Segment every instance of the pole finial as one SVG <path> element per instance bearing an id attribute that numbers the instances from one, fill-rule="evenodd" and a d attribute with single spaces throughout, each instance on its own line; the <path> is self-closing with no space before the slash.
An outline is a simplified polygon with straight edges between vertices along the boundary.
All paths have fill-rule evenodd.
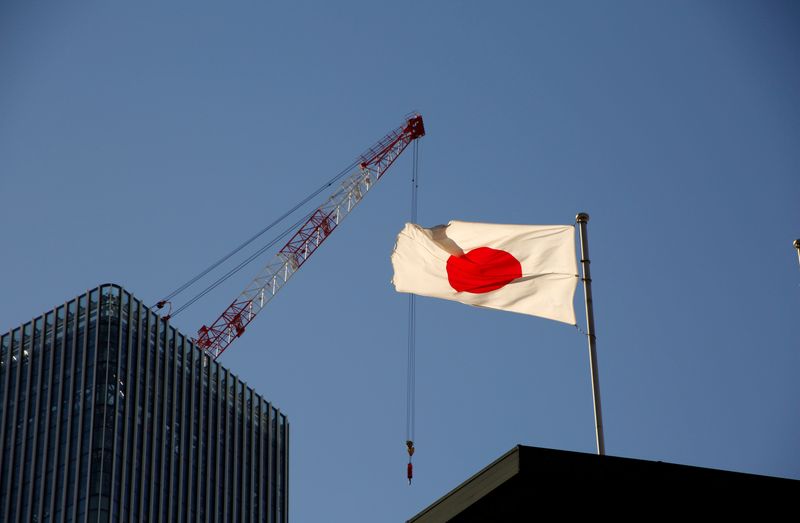
<path id="1" fill-rule="evenodd" d="M 590 218 L 588 213 L 582 212 L 576 215 L 576 223 L 586 223 L 588 222 Z"/>
<path id="2" fill-rule="evenodd" d="M 793 246 L 797 249 L 800 250 L 800 239 L 795 239 L 793 242 Z"/>

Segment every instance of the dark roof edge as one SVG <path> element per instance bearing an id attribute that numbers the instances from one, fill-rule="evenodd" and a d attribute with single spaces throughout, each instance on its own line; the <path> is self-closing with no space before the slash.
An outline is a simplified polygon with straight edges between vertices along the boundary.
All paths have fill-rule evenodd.
<path id="1" fill-rule="evenodd" d="M 743 481 L 761 480 L 800 483 L 800 480 L 735 471 L 668 462 L 581 452 L 522 445 L 518 444 L 514 447 L 429 505 L 405 523 L 440 521 L 446 521 L 478 502 L 499 485 L 521 474 L 529 473 L 536 460 L 534 456 L 549 456 L 548 460 L 554 456 L 560 456 L 571 459 L 580 458 L 584 463 L 605 464 L 612 467 L 618 467 L 624 463 L 630 464 L 624 466 L 629 468 L 633 465 L 646 466 L 652 471 L 660 471 L 673 474 L 680 470 L 704 475 L 699 477 L 707 478 L 709 473 L 730 481 Z M 456 506 L 459 512 L 452 512 Z"/>
<path id="2" fill-rule="evenodd" d="M 477 479 L 495 467 L 500 463 L 510 458 L 510 457 L 515 456 L 518 467 L 520 460 L 519 456 L 520 452 L 520 446 L 519 444 L 514 447 L 480 470 L 462 482 L 456 487 L 442 496 L 423 510 L 407 521 L 407 523 L 411 523 L 418 520 L 437 508 L 460 491 L 467 489 L 473 481 Z"/>

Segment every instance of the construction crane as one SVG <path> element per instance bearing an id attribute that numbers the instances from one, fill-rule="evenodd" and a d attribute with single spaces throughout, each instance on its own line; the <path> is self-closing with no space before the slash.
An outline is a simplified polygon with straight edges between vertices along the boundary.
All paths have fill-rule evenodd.
<path id="1" fill-rule="evenodd" d="M 218 358 L 234 341 L 244 333 L 247 326 L 255 317 L 332 233 L 384 174 L 411 142 L 425 135 L 422 116 L 414 113 L 399 127 L 388 134 L 360 157 L 359 167 L 322 205 L 317 208 L 274 257 L 240 294 L 210 326 L 203 325 L 199 330 L 196 344 L 214 359 Z M 159 302 L 160 307 L 166 302 Z"/>

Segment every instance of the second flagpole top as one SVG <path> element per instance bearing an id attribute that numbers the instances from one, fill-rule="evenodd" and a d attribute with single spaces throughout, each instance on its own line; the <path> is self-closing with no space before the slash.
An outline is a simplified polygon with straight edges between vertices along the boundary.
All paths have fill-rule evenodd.
<path id="1" fill-rule="evenodd" d="M 589 214 L 584 212 L 582 212 L 576 215 L 576 223 L 587 223 L 589 220 Z"/>

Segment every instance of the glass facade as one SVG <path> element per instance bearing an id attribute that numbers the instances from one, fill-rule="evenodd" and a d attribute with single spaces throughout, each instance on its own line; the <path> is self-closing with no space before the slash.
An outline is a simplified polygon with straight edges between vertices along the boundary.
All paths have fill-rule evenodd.
<path id="1" fill-rule="evenodd" d="M 0 335 L 0 521 L 61 522 L 154 521 L 288 522 L 288 446 L 289 426 L 286 416 L 200 349 L 123 288 L 110 284 L 98 287 L 5 334 Z"/>

